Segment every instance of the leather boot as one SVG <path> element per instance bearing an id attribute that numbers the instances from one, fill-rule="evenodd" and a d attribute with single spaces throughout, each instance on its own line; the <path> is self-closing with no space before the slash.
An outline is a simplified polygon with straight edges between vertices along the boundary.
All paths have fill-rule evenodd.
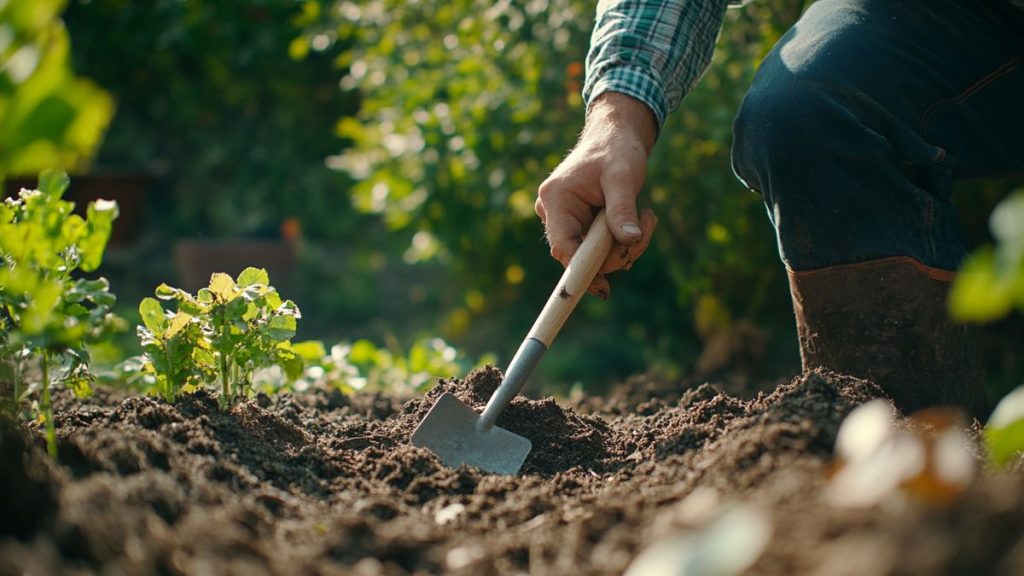
<path id="1" fill-rule="evenodd" d="M 807 271 L 788 271 L 804 371 L 820 367 L 873 381 L 889 394 L 898 408 L 907 413 L 929 406 L 944 404 L 958 404 L 980 419 L 988 415 L 984 391 L 984 377 L 975 329 L 952 323 L 947 316 L 946 299 L 954 273 L 929 267 L 909 257 L 894 257 L 874 261 Z"/>

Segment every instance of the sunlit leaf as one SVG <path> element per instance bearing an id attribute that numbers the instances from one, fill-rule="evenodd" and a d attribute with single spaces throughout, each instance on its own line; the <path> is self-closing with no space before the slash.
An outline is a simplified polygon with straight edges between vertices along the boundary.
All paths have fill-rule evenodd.
<path id="1" fill-rule="evenodd" d="M 41 172 L 39 176 L 38 190 L 50 196 L 57 198 L 61 198 L 70 185 L 70 179 L 66 172 L 60 170 L 46 169 Z"/>
<path id="2" fill-rule="evenodd" d="M 1004 465 L 1011 461 L 1024 451 L 1024 385 L 1017 388 L 1001 400 L 993 412 L 986 425 L 984 433 L 986 444 L 990 458 L 998 465 Z"/>
<path id="3" fill-rule="evenodd" d="M 351 362 L 359 364 L 366 363 L 373 363 L 377 358 L 380 350 L 369 340 L 362 339 L 353 343 L 349 352 L 348 357 Z"/>
<path id="4" fill-rule="evenodd" d="M 297 323 L 295 318 L 290 316 L 275 316 L 269 323 L 268 327 L 270 336 L 274 339 L 279 340 L 287 339 L 293 337 L 297 328 Z"/>
<path id="5" fill-rule="evenodd" d="M 187 326 L 192 319 L 192 316 L 179 310 L 171 319 L 168 323 L 164 336 L 167 338 L 173 338 Z"/>
<path id="6" fill-rule="evenodd" d="M 167 321 L 161 304 L 154 298 L 147 297 L 142 300 L 139 305 L 139 312 L 141 320 L 148 330 L 158 337 L 162 337 L 167 329 Z"/>
<path id="7" fill-rule="evenodd" d="M 209 285 L 209 291 L 217 298 L 224 302 L 231 300 L 235 295 L 235 282 L 228 274 L 220 273 L 214 273 L 211 278 Z"/>
<path id="8" fill-rule="evenodd" d="M 322 341 L 314 340 L 307 341 L 297 342 L 292 344 L 293 351 L 306 361 L 314 362 L 318 362 L 328 354 Z"/>
<path id="9" fill-rule="evenodd" d="M 995 255 L 991 248 L 983 248 L 972 254 L 957 275 L 949 295 L 949 306 L 952 316 L 956 319 L 962 321 L 988 322 L 1004 316 L 1013 308 L 1015 284 L 1014 277 L 1000 276 L 995 264 Z"/>
<path id="10" fill-rule="evenodd" d="M 255 285 L 269 286 L 269 276 L 266 270 L 261 268 L 248 267 L 240 273 L 237 279 L 237 285 L 242 288 Z"/>

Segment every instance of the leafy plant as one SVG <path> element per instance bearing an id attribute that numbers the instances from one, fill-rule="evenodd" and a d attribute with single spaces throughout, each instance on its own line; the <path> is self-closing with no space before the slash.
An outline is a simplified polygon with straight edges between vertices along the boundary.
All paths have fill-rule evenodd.
<path id="1" fill-rule="evenodd" d="M 313 386 L 333 387 L 348 395 L 360 390 L 385 390 L 399 392 L 421 392 L 429 388 L 435 379 L 455 377 L 466 373 L 472 368 L 493 360 L 483 357 L 473 362 L 469 361 L 465 354 L 438 337 L 419 338 L 405 351 L 396 342 L 384 348 L 365 339 L 335 344 L 328 351 L 321 341 L 306 341 L 293 344 L 292 349 L 306 362 L 301 378 L 291 380 L 282 369 L 272 367 L 260 375 L 264 390 L 271 392 L 286 390 L 303 391 Z"/>
<path id="2" fill-rule="evenodd" d="M 984 437 L 989 457 L 998 467 L 1008 464 L 1024 452 L 1024 385 L 1017 388 L 1001 400 L 993 412 L 984 429 Z"/>
<path id="3" fill-rule="evenodd" d="M 47 168 L 74 168 L 90 157 L 113 113 L 113 102 L 107 94 L 90 81 L 75 76 L 70 66 L 68 34 L 59 16 L 66 0 L 9 0 L 0 4 L 0 92 L 0 183 L 9 175 L 31 174 Z"/>
<path id="4" fill-rule="evenodd" d="M 0 329 L 0 355 L 12 376 L 10 394 L 4 399 L 10 410 L 17 411 L 19 404 L 35 392 L 39 393 L 39 412 L 46 426 L 48 450 L 55 455 L 56 447 L 50 388 L 52 383 L 64 382 L 82 396 L 90 391 L 89 357 L 86 345 L 103 339 L 123 327 L 123 322 L 110 311 L 116 300 L 105 278 L 91 280 L 72 276 L 76 271 L 93 272 L 100 264 L 117 212 L 117 203 L 99 200 L 88 205 L 86 219 L 72 212 L 75 204 L 61 199 L 70 182 L 65 173 L 45 170 L 40 176 L 37 190 L 22 190 L 16 199 L 7 199 L 0 207 Z M 25 386 L 26 372 L 38 363 L 39 377 L 34 385 Z"/>
<path id="5" fill-rule="evenodd" d="M 293 379 L 302 374 L 303 360 L 292 347 L 291 340 L 295 333 L 300 312 L 294 302 L 282 299 L 270 284 L 266 270 L 249 267 L 235 279 L 224 273 L 213 274 L 208 287 L 199 290 L 196 295 L 163 283 L 155 290 L 156 298 L 144 298 L 140 304 L 139 311 L 143 324 L 137 329 L 145 354 L 140 370 L 151 377 L 158 393 L 168 401 L 173 401 L 181 390 L 189 391 L 216 377 L 220 384 L 222 405 L 227 407 L 238 398 L 247 396 L 251 388 L 253 372 L 262 367 L 279 364 Z M 174 310 L 165 309 L 161 301 L 173 304 Z"/>
<path id="6" fill-rule="evenodd" d="M 993 211 L 989 219 L 989 227 L 996 242 L 995 246 L 984 246 L 971 255 L 958 274 L 950 295 L 950 310 L 953 316 L 961 321 L 990 322 L 1005 317 L 1014 309 L 1024 310 L 1024 190 L 1018 190 L 1000 203 Z"/>

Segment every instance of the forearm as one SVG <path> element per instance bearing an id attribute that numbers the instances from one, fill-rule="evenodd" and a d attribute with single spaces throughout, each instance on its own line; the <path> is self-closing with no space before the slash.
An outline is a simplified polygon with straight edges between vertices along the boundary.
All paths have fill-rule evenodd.
<path id="1" fill-rule="evenodd" d="M 668 115 L 678 107 L 684 97 L 694 86 L 709 64 L 728 0 L 602 0 L 599 4 L 586 67 L 586 78 L 583 94 L 588 110 L 604 93 L 613 92 L 630 96 L 649 106 L 659 130 Z"/>

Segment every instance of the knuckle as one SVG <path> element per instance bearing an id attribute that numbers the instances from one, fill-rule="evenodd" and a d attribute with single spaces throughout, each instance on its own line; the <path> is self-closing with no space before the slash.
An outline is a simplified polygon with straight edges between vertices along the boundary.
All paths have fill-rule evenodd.
<path id="1" fill-rule="evenodd" d="M 619 221 L 633 218 L 636 212 L 635 203 L 630 199 L 615 198 L 610 201 L 606 207 L 606 212 L 614 221 Z"/>
<path id="2" fill-rule="evenodd" d="M 559 188 L 558 183 L 553 177 L 548 177 L 538 188 L 538 200 L 542 203 L 549 201 Z"/>

